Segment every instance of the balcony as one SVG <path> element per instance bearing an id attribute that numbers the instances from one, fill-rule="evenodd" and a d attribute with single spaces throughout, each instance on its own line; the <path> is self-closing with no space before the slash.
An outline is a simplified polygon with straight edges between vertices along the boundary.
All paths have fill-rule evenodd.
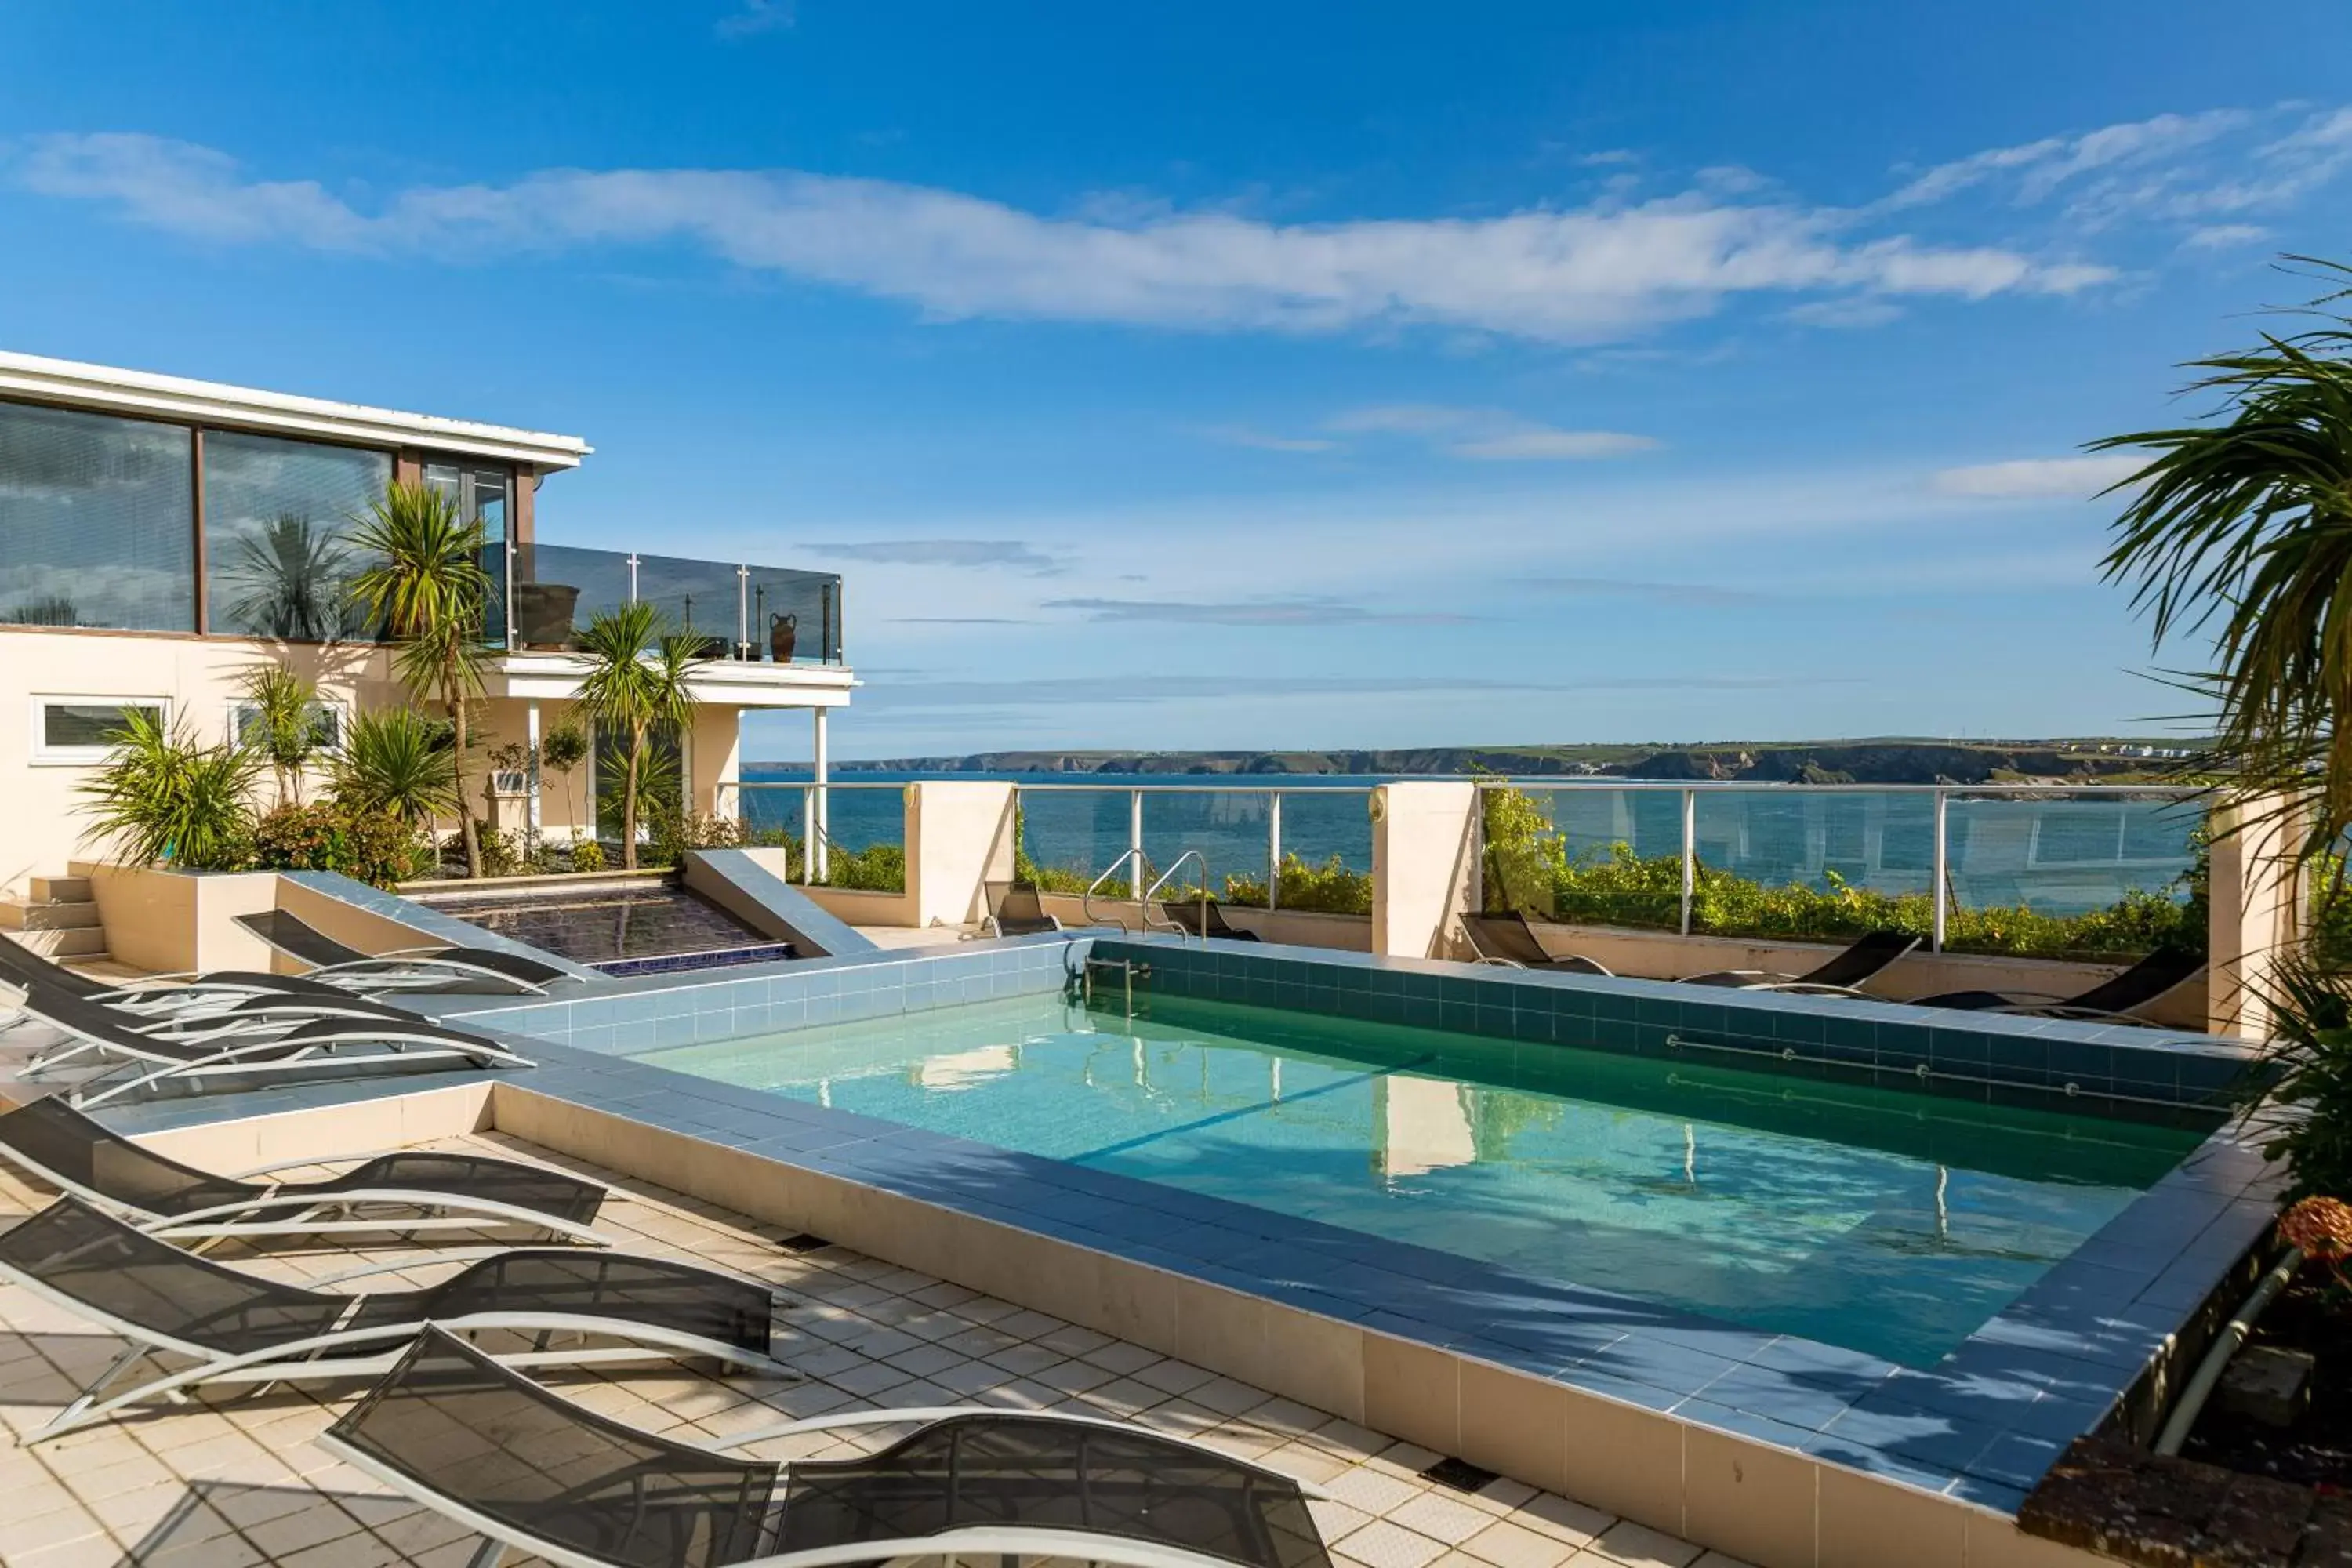
<path id="1" fill-rule="evenodd" d="M 493 628 L 511 651 L 562 654 L 577 648 L 579 637 L 596 616 L 637 600 L 655 604 L 674 629 L 697 641 L 705 658 L 734 663 L 821 667 L 843 667 L 842 579 L 835 574 L 576 547 L 523 544 L 513 550 L 506 626 Z"/>

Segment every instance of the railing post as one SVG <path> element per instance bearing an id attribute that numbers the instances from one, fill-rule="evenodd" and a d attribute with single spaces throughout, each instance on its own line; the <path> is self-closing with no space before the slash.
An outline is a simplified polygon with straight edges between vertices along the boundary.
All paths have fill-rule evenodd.
<path id="1" fill-rule="evenodd" d="M 1696 790 L 1685 788 L 1682 793 L 1681 878 L 1679 930 L 1683 936 L 1691 935 L 1693 907 L 1696 880 Z"/>
<path id="2" fill-rule="evenodd" d="M 809 858 L 815 881 L 824 881 L 829 874 L 829 805 L 826 784 L 828 773 L 826 708 L 812 708 L 814 760 L 812 794 L 814 797 Z"/>
<path id="3" fill-rule="evenodd" d="M 1142 853 L 1144 834 L 1144 795 L 1140 789 L 1131 789 L 1129 793 L 1129 842 L 1131 895 L 1140 903 L 1148 883 Z"/>
<path id="4" fill-rule="evenodd" d="M 749 566 L 738 565 L 737 572 L 739 579 L 738 635 L 736 641 L 736 658 L 747 662 L 751 658 L 752 645 L 751 632 Z"/>
<path id="5" fill-rule="evenodd" d="M 1282 792 L 1271 791 L 1268 818 L 1267 866 L 1267 908 L 1270 912 L 1278 908 L 1278 880 L 1282 852 Z"/>
<path id="6" fill-rule="evenodd" d="M 1948 886 L 1948 792 L 1939 787 L 1934 795 L 1932 861 L 1933 888 L 1932 900 L 1931 952 L 1941 952 L 1946 942 L 1949 900 Z"/>
<path id="7" fill-rule="evenodd" d="M 633 603 L 639 599 L 638 580 L 639 558 L 633 550 L 627 557 L 628 583 L 628 600 Z"/>
<path id="8" fill-rule="evenodd" d="M 815 844 L 813 789 L 803 785 L 802 792 L 802 817 L 803 857 L 803 885 L 814 885 L 816 879 L 814 875 Z"/>

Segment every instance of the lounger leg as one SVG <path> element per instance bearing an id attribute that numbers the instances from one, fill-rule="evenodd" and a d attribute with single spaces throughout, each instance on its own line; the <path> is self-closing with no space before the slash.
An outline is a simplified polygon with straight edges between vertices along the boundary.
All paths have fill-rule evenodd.
<path id="1" fill-rule="evenodd" d="M 147 1354 L 148 1347 L 132 1342 L 93 1381 L 85 1386 L 77 1397 L 47 1423 L 26 1437 L 25 1442 L 28 1444 L 52 1433 L 54 1429 L 69 1426 L 92 1405 L 105 1387 L 134 1363 Z"/>
<path id="2" fill-rule="evenodd" d="M 507 1548 L 506 1543 L 487 1538 L 468 1563 L 468 1568 L 498 1568 L 503 1560 Z"/>

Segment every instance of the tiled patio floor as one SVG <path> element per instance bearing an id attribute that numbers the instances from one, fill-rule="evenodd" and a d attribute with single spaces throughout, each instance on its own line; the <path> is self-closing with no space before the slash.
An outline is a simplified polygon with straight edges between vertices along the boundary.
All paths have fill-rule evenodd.
<path id="1" fill-rule="evenodd" d="M 788 1252 L 773 1227 L 573 1162 L 551 1160 L 620 1188 L 601 1223 L 641 1250 L 688 1257 L 771 1280 L 797 1299 L 778 1319 L 777 1356 L 808 1374 L 802 1384 L 710 1379 L 669 1369 L 552 1380 L 585 1406 L 686 1441 L 845 1408 L 978 1403 L 1076 1411 L 1132 1419 L 1204 1441 L 1328 1487 L 1337 1500 L 1312 1507 L 1339 1568 L 1738 1568 L 1727 1557 L 1517 1483 L 1498 1480 L 1465 1494 L 1421 1477 L 1438 1456 L 1173 1359 L 837 1247 Z M 234 1568 L 260 1563 L 341 1568 L 406 1564 L 462 1568 L 479 1542 L 331 1458 L 313 1440 L 355 1390 L 328 1387 L 144 1414 L 35 1448 L 0 1448 L 0 1563 L 10 1568 Z M 0 1286 L 0 1420 L 13 1436 L 37 1426 L 120 1352 L 117 1340 L 16 1288 Z M 231 1259 L 280 1278 L 320 1275 L 354 1266 L 352 1258 L 279 1255 Z M 0 1225 L 42 1205 L 47 1194 L 0 1174 Z M 528 1145 L 490 1136 L 464 1142 L 521 1158 L 543 1158 Z M 837 1445 L 760 1449 L 776 1458 L 853 1452 Z"/>

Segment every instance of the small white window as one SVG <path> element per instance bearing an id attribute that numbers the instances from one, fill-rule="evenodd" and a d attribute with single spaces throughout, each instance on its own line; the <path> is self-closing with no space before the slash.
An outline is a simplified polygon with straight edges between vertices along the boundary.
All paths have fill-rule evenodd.
<path id="1" fill-rule="evenodd" d="M 171 716 L 170 700 L 159 697 L 46 696 L 33 699 L 31 758 L 36 763 L 75 764 L 100 762 L 105 758 L 131 712 L 143 712 L 160 726 L 168 727 Z"/>
<path id="2" fill-rule="evenodd" d="M 335 702 L 312 702 L 309 711 L 313 740 L 321 754 L 340 752 L 346 723 L 345 705 Z M 250 745 L 257 738 L 255 731 L 259 721 L 259 710 L 255 704 L 241 701 L 231 704 L 230 716 L 232 731 L 240 742 Z"/>

